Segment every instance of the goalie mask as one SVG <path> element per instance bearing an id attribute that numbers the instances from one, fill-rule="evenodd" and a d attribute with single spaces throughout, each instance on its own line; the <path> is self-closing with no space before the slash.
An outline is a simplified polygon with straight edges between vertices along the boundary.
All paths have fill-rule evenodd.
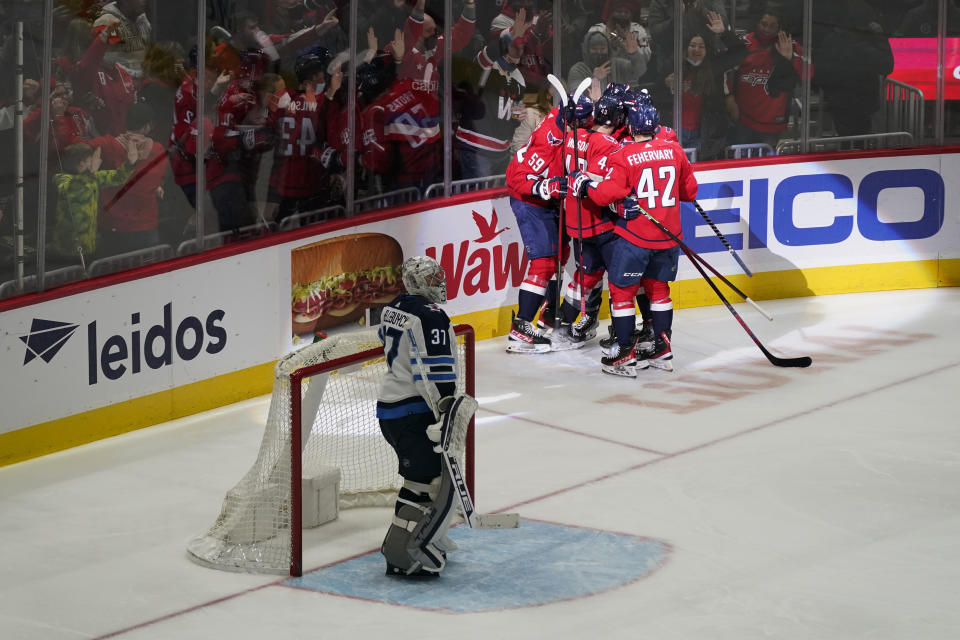
<path id="1" fill-rule="evenodd" d="M 431 302 L 441 304 L 447 301 L 445 273 L 442 267 L 432 258 L 424 256 L 415 256 L 406 260 L 402 266 L 402 279 L 408 294 L 421 296 Z"/>

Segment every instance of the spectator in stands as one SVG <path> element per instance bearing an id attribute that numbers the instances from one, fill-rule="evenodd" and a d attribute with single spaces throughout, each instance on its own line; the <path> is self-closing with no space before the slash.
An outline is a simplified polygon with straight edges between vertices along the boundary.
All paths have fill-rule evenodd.
<path id="1" fill-rule="evenodd" d="M 446 43 L 442 31 L 443 25 L 439 17 L 424 12 L 425 0 L 418 0 L 406 21 L 402 35 L 404 46 L 404 54 L 398 58 L 401 60 L 398 76 L 423 82 L 418 89 L 429 91 L 439 97 L 439 67 L 444 57 Z M 475 29 L 475 0 L 467 0 L 463 6 L 462 13 L 452 29 L 452 52 L 460 52 L 469 44 Z M 392 45 L 388 45 L 385 49 L 390 50 Z"/>
<path id="2" fill-rule="evenodd" d="M 150 106 L 154 117 L 151 129 L 151 137 L 159 141 L 168 141 L 173 124 L 171 115 L 174 111 L 175 94 L 187 75 L 186 53 L 181 45 L 175 41 L 163 41 L 152 44 L 148 49 L 143 64 L 144 74 L 138 95 L 140 101 Z"/>
<path id="3" fill-rule="evenodd" d="M 674 71 L 674 0 L 651 0 L 649 12 L 649 22 L 654 51 L 657 62 L 656 67 L 661 78 Z M 687 34 L 699 33 L 704 37 L 706 45 L 718 53 L 723 51 L 723 44 L 718 34 L 708 27 L 711 23 L 710 13 L 719 15 L 726 30 L 729 26 L 724 0 L 683 0 L 682 5 L 683 26 L 682 33 Z"/>
<path id="4" fill-rule="evenodd" d="M 162 184 L 167 165 L 167 159 L 164 147 L 151 138 L 153 112 L 147 105 L 135 104 L 128 111 L 126 132 L 109 140 L 102 148 L 103 164 L 109 168 L 120 168 L 129 161 L 128 147 L 132 145 L 137 149 L 137 160 L 128 179 L 118 188 L 104 188 L 101 192 L 101 207 L 98 223 L 100 238 L 97 250 L 98 256 L 116 255 L 160 244 L 158 201 L 164 198 Z"/>
<path id="5" fill-rule="evenodd" d="M 181 189 L 192 209 L 196 207 L 196 161 L 198 128 L 197 97 L 198 88 L 197 71 L 197 54 L 195 46 L 189 54 L 189 68 L 186 76 L 174 95 L 173 124 L 168 140 L 168 154 L 174 181 Z M 218 76 L 215 70 L 208 66 L 204 74 L 204 90 L 208 92 L 212 98 L 219 98 L 232 82 L 232 76 L 225 72 Z M 206 116 L 204 129 L 207 139 L 211 138 L 214 128 L 213 122 Z M 208 53 L 213 49 L 208 46 Z"/>
<path id="6" fill-rule="evenodd" d="M 863 0 L 850 0 L 842 6 L 834 4 L 824 5 L 818 15 L 818 27 L 814 32 L 818 71 L 815 84 L 822 89 L 826 107 L 832 118 L 837 135 L 844 136 L 869 134 L 872 130 L 872 118 L 880 106 L 883 79 L 892 72 L 894 65 L 893 54 L 888 40 L 872 7 Z"/>
<path id="7" fill-rule="evenodd" d="M 105 55 L 110 47 L 109 41 L 115 37 L 120 23 L 97 27 L 90 31 L 89 23 L 82 20 L 75 20 L 70 23 L 71 43 L 70 50 L 83 49 L 83 55 L 79 58 L 67 57 L 76 53 L 65 51 L 66 55 L 56 60 L 61 75 L 69 82 L 73 92 L 73 102 L 91 115 L 96 125 L 98 133 L 115 135 L 124 131 L 126 111 L 137 100 L 137 88 L 135 80 L 123 65 L 108 60 Z"/>
<path id="8" fill-rule="evenodd" d="M 601 11 L 607 7 L 594 0 L 564 0 L 562 7 L 561 20 L 562 39 L 564 43 L 579 41 L 590 25 L 603 21 L 603 16 L 607 15 Z"/>
<path id="9" fill-rule="evenodd" d="M 443 159 L 442 140 L 439 123 L 440 109 L 436 83 L 427 76 L 415 79 L 408 77 L 391 80 L 394 72 L 381 70 L 376 63 L 386 58 L 381 57 L 374 60 L 374 64 L 362 65 L 357 69 L 357 85 L 364 102 L 361 165 L 378 174 L 384 192 L 409 187 L 417 187 L 422 193 L 431 184 L 442 178 Z M 398 29 L 396 41 L 387 49 L 404 58 L 402 42 L 406 39 Z"/>
<path id="10" fill-rule="evenodd" d="M 922 4 L 909 10 L 904 17 L 901 27 L 896 30 L 898 35 L 909 37 L 937 37 L 938 29 L 938 0 L 923 0 Z M 960 36 L 960 0 L 947 0 L 947 36 Z"/>
<path id="11" fill-rule="evenodd" d="M 629 82 L 635 83 L 646 74 L 652 55 L 651 37 L 647 29 L 641 24 L 639 19 L 640 5 L 636 0 L 607 0 L 602 13 L 602 21 L 594 24 L 590 31 L 600 29 L 608 39 L 612 60 L 630 60 L 632 64 L 640 63 L 641 69 L 638 77 Z M 604 88 L 607 83 L 601 83 Z"/>
<path id="12" fill-rule="evenodd" d="M 126 161 L 117 169 L 101 170 L 101 149 L 84 142 L 75 142 L 64 148 L 62 160 L 63 171 L 53 176 L 57 194 L 57 203 L 51 234 L 49 258 L 54 263 L 68 261 L 83 264 L 94 255 L 97 249 L 97 220 L 100 201 L 100 190 L 107 187 L 118 187 L 126 181 L 138 159 L 136 144 L 129 140 L 126 147 L 127 155 Z"/>
<path id="13" fill-rule="evenodd" d="M 515 153 L 526 144 L 535 130 L 551 110 L 554 93 L 553 86 L 537 91 L 535 102 L 525 107 L 523 114 L 520 118 L 511 143 L 511 152 Z"/>
<path id="14" fill-rule="evenodd" d="M 802 50 L 789 34 L 780 29 L 780 17 L 768 9 L 761 15 L 756 30 L 746 36 L 748 54 L 735 70 L 727 74 L 726 93 L 727 111 L 738 121 L 734 138 L 736 144 L 766 144 L 775 149 L 781 134 L 787 129 L 791 99 L 795 87 L 799 81 L 802 65 Z"/>
<path id="15" fill-rule="evenodd" d="M 135 78 L 139 78 L 142 72 L 142 65 L 151 37 L 151 24 L 146 14 L 147 0 L 116 0 L 104 6 L 101 14 L 94 23 L 94 27 L 112 27 L 109 42 L 109 47 L 104 56 L 104 61 L 109 64 L 119 64 Z"/>
<path id="16" fill-rule="evenodd" d="M 584 37 L 581 46 L 582 60 L 573 65 L 568 73 L 567 82 L 571 92 L 586 78 L 593 78 L 591 99 L 599 99 L 603 89 L 610 83 L 629 84 L 636 84 L 646 71 L 646 64 L 650 57 L 649 43 L 641 46 L 640 42 L 648 43 L 645 30 L 639 36 L 637 31 L 629 29 L 624 33 L 622 47 L 618 45 L 615 49 L 620 53 L 614 53 L 613 40 L 617 40 L 621 37 L 618 32 L 609 30 L 606 25 L 600 24 L 590 28 Z"/>
<path id="17" fill-rule="evenodd" d="M 517 64 L 525 81 L 525 85 L 528 90 L 536 91 L 547 84 L 546 77 L 553 69 L 553 16 L 550 10 L 537 9 L 537 0 L 510 0 L 504 2 L 500 12 L 492 21 L 489 35 L 500 40 L 499 51 L 505 51 L 511 46 L 517 49 Z M 492 67 L 492 58 L 481 58 L 481 64 L 488 69 Z"/>
<path id="18" fill-rule="evenodd" d="M 250 81 L 250 75 L 241 70 L 241 79 L 234 81 L 217 104 L 217 118 L 207 165 L 207 185 L 216 211 L 221 231 L 234 230 L 253 224 L 256 218 L 256 186 L 260 163 L 260 155 L 273 149 L 275 125 L 272 120 L 279 109 L 286 109 L 289 102 L 281 76 L 267 72 Z M 242 61 L 241 69 L 248 66 Z M 257 66 L 255 59 L 250 65 Z"/>
<path id="19" fill-rule="evenodd" d="M 679 133 L 681 147 L 698 149 L 698 159 L 712 159 L 720 156 L 732 124 L 724 106 L 723 89 L 723 70 L 735 67 L 746 54 L 746 44 L 731 31 L 725 28 L 718 14 L 711 13 L 711 28 L 722 38 L 724 46 L 723 53 L 719 54 L 708 46 L 703 35 L 696 33 L 687 38 L 682 78 L 682 121 Z M 677 91 L 676 76 L 672 73 L 665 78 L 664 82 L 672 95 Z"/>
<path id="20" fill-rule="evenodd" d="M 279 113 L 276 120 L 277 138 L 264 216 L 266 220 L 279 222 L 295 213 L 322 208 L 328 199 L 326 192 L 321 161 L 324 141 L 326 137 L 325 123 L 327 68 L 333 56 L 325 50 L 317 49 L 298 58 L 295 70 L 299 84 L 297 89 L 288 91 L 290 102 L 286 109 Z"/>
<path id="21" fill-rule="evenodd" d="M 517 14 L 509 33 L 492 36 L 489 43 L 478 55 L 474 65 L 468 68 L 464 76 L 456 80 L 455 98 L 459 106 L 459 124 L 454 140 L 462 179 L 470 179 L 503 174 L 510 159 L 510 143 L 518 123 L 515 116 L 523 113 L 522 92 L 527 88 L 525 78 L 518 67 L 522 50 L 519 35 L 527 32 L 526 13 L 522 8 Z"/>
<path id="22" fill-rule="evenodd" d="M 234 31 L 229 33 L 229 39 L 219 43 L 214 52 L 211 64 L 221 72 L 229 72 L 237 76 L 244 73 L 250 78 L 275 69 L 281 64 L 281 59 L 289 59 L 288 68 L 292 68 L 297 53 L 316 45 L 324 46 L 328 40 L 338 40 L 339 22 L 334 11 L 328 12 L 320 23 L 292 34 L 268 34 L 263 31 L 256 15 L 246 10 L 240 10 L 234 15 Z M 242 68 L 241 59 L 255 51 L 259 59 L 256 68 Z"/>
<path id="23" fill-rule="evenodd" d="M 50 99 L 51 127 L 50 145 L 51 153 L 50 161 L 53 166 L 57 166 L 57 160 L 63 149 L 76 142 L 87 142 L 97 147 L 102 143 L 93 119 L 84 109 L 72 105 L 73 94 L 68 84 L 58 83 L 53 88 Z M 24 119 L 24 134 L 26 139 L 36 143 L 40 143 L 41 107 L 37 102 Z"/>

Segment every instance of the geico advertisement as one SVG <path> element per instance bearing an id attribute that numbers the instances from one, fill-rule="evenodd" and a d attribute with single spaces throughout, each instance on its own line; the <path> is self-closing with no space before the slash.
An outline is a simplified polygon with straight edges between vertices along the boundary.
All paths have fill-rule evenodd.
<path id="1" fill-rule="evenodd" d="M 749 266 L 758 271 L 928 259 L 956 256 L 958 244 L 957 180 L 945 181 L 944 176 L 957 175 L 957 155 L 930 155 L 800 163 L 698 172 L 699 204 Z M 703 254 L 726 252 L 725 248 L 695 208 L 686 204 L 683 211 L 684 240 L 696 251 Z M 726 266 L 730 273 L 738 273 L 732 258 L 716 256 L 717 267 Z M 696 273 L 682 260 L 681 277 L 695 277 Z"/>
<path id="2" fill-rule="evenodd" d="M 253 252 L 242 260 L 230 259 L 84 293 L 3 313 L 3 403 L 5 417 L 1 431 L 8 431 L 146 395 L 269 361 L 278 347 L 274 306 L 255 303 L 275 290 L 276 266 L 265 252 Z"/>

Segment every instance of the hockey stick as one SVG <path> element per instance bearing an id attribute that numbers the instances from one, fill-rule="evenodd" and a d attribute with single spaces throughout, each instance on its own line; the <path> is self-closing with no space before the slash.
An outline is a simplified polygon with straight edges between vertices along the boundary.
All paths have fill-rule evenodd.
<path id="1" fill-rule="evenodd" d="M 684 245 L 681 245 L 681 249 L 686 253 L 688 257 L 703 277 L 753 341 L 771 363 L 776 366 L 781 367 L 797 367 L 802 368 L 809 367 L 812 363 L 812 359 L 808 356 L 789 358 L 782 358 L 774 355 L 768 350 L 764 346 L 752 331 L 730 303 L 723 295 L 696 260 L 691 255 L 691 250 Z"/>
<path id="2" fill-rule="evenodd" d="M 519 515 L 515 513 L 511 514 L 480 514 L 476 512 L 470 494 L 459 465 L 455 457 L 450 455 L 447 449 L 449 442 L 442 442 L 440 452 L 446 472 L 457 490 L 457 494 L 464 518 L 470 528 L 514 528 L 519 526 Z M 410 342 L 412 352 L 411 356 L 415 362 L 422 381 L 427 390 L 427 399 L 436 419 L 442 418 L 439 408 L 439 398 L 434 394 L 429 393 L 430 388 L 427 384 L 427 370 L 423 363 L 417 341 L 410 325 L 413 320 L 413 316 L 407 322 L 404 329 Z"/>
<path id="3" fill-rule="evenodd" d="M 792 358 L 782 358 L 774 355 L 767 350 L 725 297 L 704 271 L 701 263 L 712 271 L 742 297 L 771 319 L 767 314 L 722 276 L 711 266 L 650 214 L 642 207 L 638 205 L 640 212 L 663 232 L 678 244 L 703 277 L 739 323 L 771 363 L 780 367 L 809 367 L 813 360 L 807 356 Z"/>
<path id="4" fill-rule="evenodd" d="M 559 205 L 558 220 L 557 265 L 556 277 L 557 281 L 556 288 L 556 307 L 554 311 L 554 318 L 553 325 L 554 330 L 558 330 L 560 319 L 560 302 L 562 295 L 562 272 L 563 268 L 562 255 L 562 248 L 565 225 L 563 200 Z M 558 78 L 552 74 L 548 74 L 547 79 L 554 88 L 561 102 L 561 112 L 565 124 L 565 113 L 568 103 L 566 90 Z M 567 132 L 564 124 L 561 146 L 561 166 L 564 158 Z M 566 178 L 567 172 L 562 165 L 561 169 Z"/>
<path id="5" fill-rule="evenodd" d="M 576 287 L 580 298 L 580 310 L 581 316 L 586 316 L 586 307 L 585 309 L 586 297 L 583 289 L 582 236 L 582 209 L 580 199 L 575 197 L 577 213 L 578 239 L 578 254 L 576 261 L 578 282 Z M 579 99 L 592 82 L 592 78 L 585 78 L 578 87 L 574 95 L 574 120 L 573 124 L 574 146 L 574 170 L 579 171 L 579 153 L 577 130 L 578 132 L 578 123 L 576 117 L 576 110 Z"/>
<path id="6" fill-rule="evenodd" d="M 646 218 L 652 222 L 664 233 L 680 246 L 687 255 L 693 261 L 698 261 L 706 267 L 719 279 L 744 300 L 750 304 L 767 319 L 772 321 L 773 317 L 731 282 L 697 253 L 684 243 L 681 239 L 671 232 L 656 219 L 651 216 L 643 207 L 638 205 L 638 209 Z"/>
<path id="7" fill-rule="evenodd" d="M 748 277 L 752 277 L 752 273 L 747 267 L 711 219 L 698 202 L 695 199 L 693 202 L 694 206 L 710 227 L 741 267 Z"/>

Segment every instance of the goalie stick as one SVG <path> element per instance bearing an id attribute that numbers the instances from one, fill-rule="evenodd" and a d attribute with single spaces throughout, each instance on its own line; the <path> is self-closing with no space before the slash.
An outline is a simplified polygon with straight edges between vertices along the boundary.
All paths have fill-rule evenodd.
<path id="1" fill-rule="evenodd" d="M 809 367 L 812 363 L 812 359 L 808 356 L 789 358 L 784 358 L 776 356 L 767 350 L 749 327 L 701 267 L 701 263 L 712 271 L 729 286 L 746 300 L 752 302 L 720 274 L 701 257 L 678 238 L 642 207 L 638 205 L 640 212 L 664 233 L 677 243 L 709 285 L 753 341 L 772 364 L 779 367 L 798 367 L 802 368 Z M 764 315 L 771 319 L 765 312 Z M 754 307 L 760 308 L 754 303 Z"/>
<path id="2" fill-rule="evenodd" d="M 730 244 L 698 202 L 694 199 L 693 203 L 695 207 L 700 214 L 740 266 L 748 277 L 752 277 L 752 272 L 750 271 Z"/>
<path id="3" fill-rule="evenodd" d="M 519 515 L 515 513 L 511 514 L 480 514 L 475 511 L 474 505 L 457 459 L 448 452 L 449 440 L 449 431 L 441 439 L 439 448 L 444 468 L 456 488 L 458 500 L 465 520 L 470 528 L 515 528 L 519 526 Z M 405 329 L 412 351 L 411 355 L 427 390 L 427 400 L 438 420 L 443 417 L 439 409 L 439 398 L 434 394 L 429 393 L 430 387 L 426 385 L 427 374 L 414 333 L 409 324 Z M 454 410 L 451 406 L 450 411 Z"/>

